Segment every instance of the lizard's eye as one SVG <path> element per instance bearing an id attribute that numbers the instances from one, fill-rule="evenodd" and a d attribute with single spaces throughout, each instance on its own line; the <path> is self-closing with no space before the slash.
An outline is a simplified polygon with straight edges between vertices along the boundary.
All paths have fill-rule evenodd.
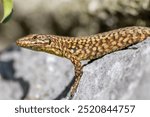
<path id="1" fill-rule="evenodd" d="M 49 44 L 48 42 L 49 46 L 51 44 L 51 40 L 49 38 Z"/>
<path id="2" fill-rule="evenodd" d="M 33 36 L 33 39 L 36 39 L 37 37 L 38 36 Z"/>

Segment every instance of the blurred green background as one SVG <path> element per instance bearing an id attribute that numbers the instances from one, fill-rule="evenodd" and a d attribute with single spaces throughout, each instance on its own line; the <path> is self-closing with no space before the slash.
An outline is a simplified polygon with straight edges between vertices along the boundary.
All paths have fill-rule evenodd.
<path id="1" fill-rule="evenodd" d="M 28 34 L 33 33 L 53 34 L 69 36 L 88 35 L 106 31 L 116 28 L 134 25 L 150 26 L 150 0 L 58 0 L 60 1 L 54 0 L 14 0 L 14 6 L 12 18 L 11 17 L 10 21 L 4 24 L 0 24 L 0 51 L 9 46 L 18 38 Z M 2 8 L 0 8 L 1 13 L 2 15 Z"/>

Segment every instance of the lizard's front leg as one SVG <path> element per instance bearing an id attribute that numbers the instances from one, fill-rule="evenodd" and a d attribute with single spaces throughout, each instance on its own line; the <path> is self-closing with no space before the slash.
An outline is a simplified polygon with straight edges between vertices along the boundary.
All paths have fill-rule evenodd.
<path id="1" fill-rule="evenodd" d="M 83 73 L 82 69 L 81 62 L 73 57 L 71 60 L 74 65 L 75 73 L 75 79 L 74 83 L 71 88 L 71 98 L 73 96 L 76 91 L 80 81 L 81 77 Z"/>
<path id="2" fill-rule="evenodd" d="M 80 60 L 78 60 L 78 58 L 71 53 L 69 52 L 64 52 L 64 56 L 67 58 L 71 60 L 71 61 L 74 65 L 75 75 L 75 79 L 74 83 L 71 88 L 70 92 L 70 96 L 72 97 L 76 91 L 77 88 L 79 84 L 82 74 L 83 74 L 82 67 Z"/>

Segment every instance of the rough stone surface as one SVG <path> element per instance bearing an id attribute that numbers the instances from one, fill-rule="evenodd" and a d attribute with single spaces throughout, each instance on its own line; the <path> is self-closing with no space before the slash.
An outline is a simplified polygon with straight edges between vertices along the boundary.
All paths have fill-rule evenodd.
<path id="1" fill-rule="evenodd" d="M 27 99 L 53 99 L 57 97 L 65 88 L 66 85 L 68 85 L 71 79 L 72 77 L 73 79 L 73 66 L 72 66 L 70 61 L 66 59 L 61 58 L 56 56 L 44 53 L 39 53 L 31 51 L 26 49 L 22 49 L 22 50 L 19 54 L 19 58 L 16 62 L 15 66 L 17 71 L 15 76 L 22 77 L 30 83 L 30 88 L 29 93 L 27 97 Z M 20 59 L 21 57 L 21 61 Z"/>
<path id="2" fill-rule="evenodd" d="M 66 85 L 68 85 L 71 79 L 72 77 L 73 79 L 73 66 L 69 60 L 65 59 L 52 55 L 40 52 L 37 52 L 31 51 L 27 49 L 21 49 L 21 51 L 16 51 L 3 53 L 0 58 L 0 61 L 7 61 L 14 60 L 14 67 L 16 71 L 15 73 L 15 77 L 16 79 L 23 78 L 24 80 L 25 81 L 29 83 L 30 85 L 28 93 L 25 99 L 54 99 L 65 89 Z M 8 91 L 13 88 L 13 85 L 12 87 L 8 85 Z M 3 98 L 3 95 L 2 95 L 4 92 L 0 92 L 0 97 L 2 96 Z M 5 91 L 6 94 L 8 92 L 6 91 Z M 0 80 L 4 80 L 2 79 L 0 79 Z"/>
<path id="3" fill-rule="evenodd" d="M 127 49 L 109 54 L 93 62 L 85 67 L 84 68 L 84 73 L 82 78 L 77 92 L 74 98 L 73 99 L 103 99 L 150 99 L 150 38 L 147 40 L 143 41 L 143 42 L 136 45 L 132 46 Z"/>
<path id="4" fill-rule="evenodd" d="M 5 100 L 9 99 L 7 100 L 14 99 L 18 99 L 22 96 L 22 92 L 19 84 L 16 82 L 4 80 L 0 77 L 0 100 Z"/>

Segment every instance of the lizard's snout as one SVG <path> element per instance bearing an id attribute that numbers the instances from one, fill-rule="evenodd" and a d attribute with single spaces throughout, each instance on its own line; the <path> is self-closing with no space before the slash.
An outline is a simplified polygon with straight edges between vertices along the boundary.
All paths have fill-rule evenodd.
<path id="1" fill-rule="evenodd" d="M 17 40 L 16 43 L 16 45 L 21 46 L 21 44 L 22 44 L 20 40 Z"/>
<path id="2" fill-rule="evenodd" d="M 16 41 L 16 44 L 21 47 L 26 47 L 31 44 L 30 43 L 30 42 L 26 40 L 22 39 L 20 39 Z"/>
<path id="3" fill-rule="evenodd" d="M 23 40 L 20 39 L 16 41 L 16 43 L 18 46 L 22 46 L 26 44 L 25 43 Z"/>
<path id="4" fill-rule="evenodd" d="M 20 41 L 18 39 L 16 42 L 17 45 L 20 45 Z"/>

